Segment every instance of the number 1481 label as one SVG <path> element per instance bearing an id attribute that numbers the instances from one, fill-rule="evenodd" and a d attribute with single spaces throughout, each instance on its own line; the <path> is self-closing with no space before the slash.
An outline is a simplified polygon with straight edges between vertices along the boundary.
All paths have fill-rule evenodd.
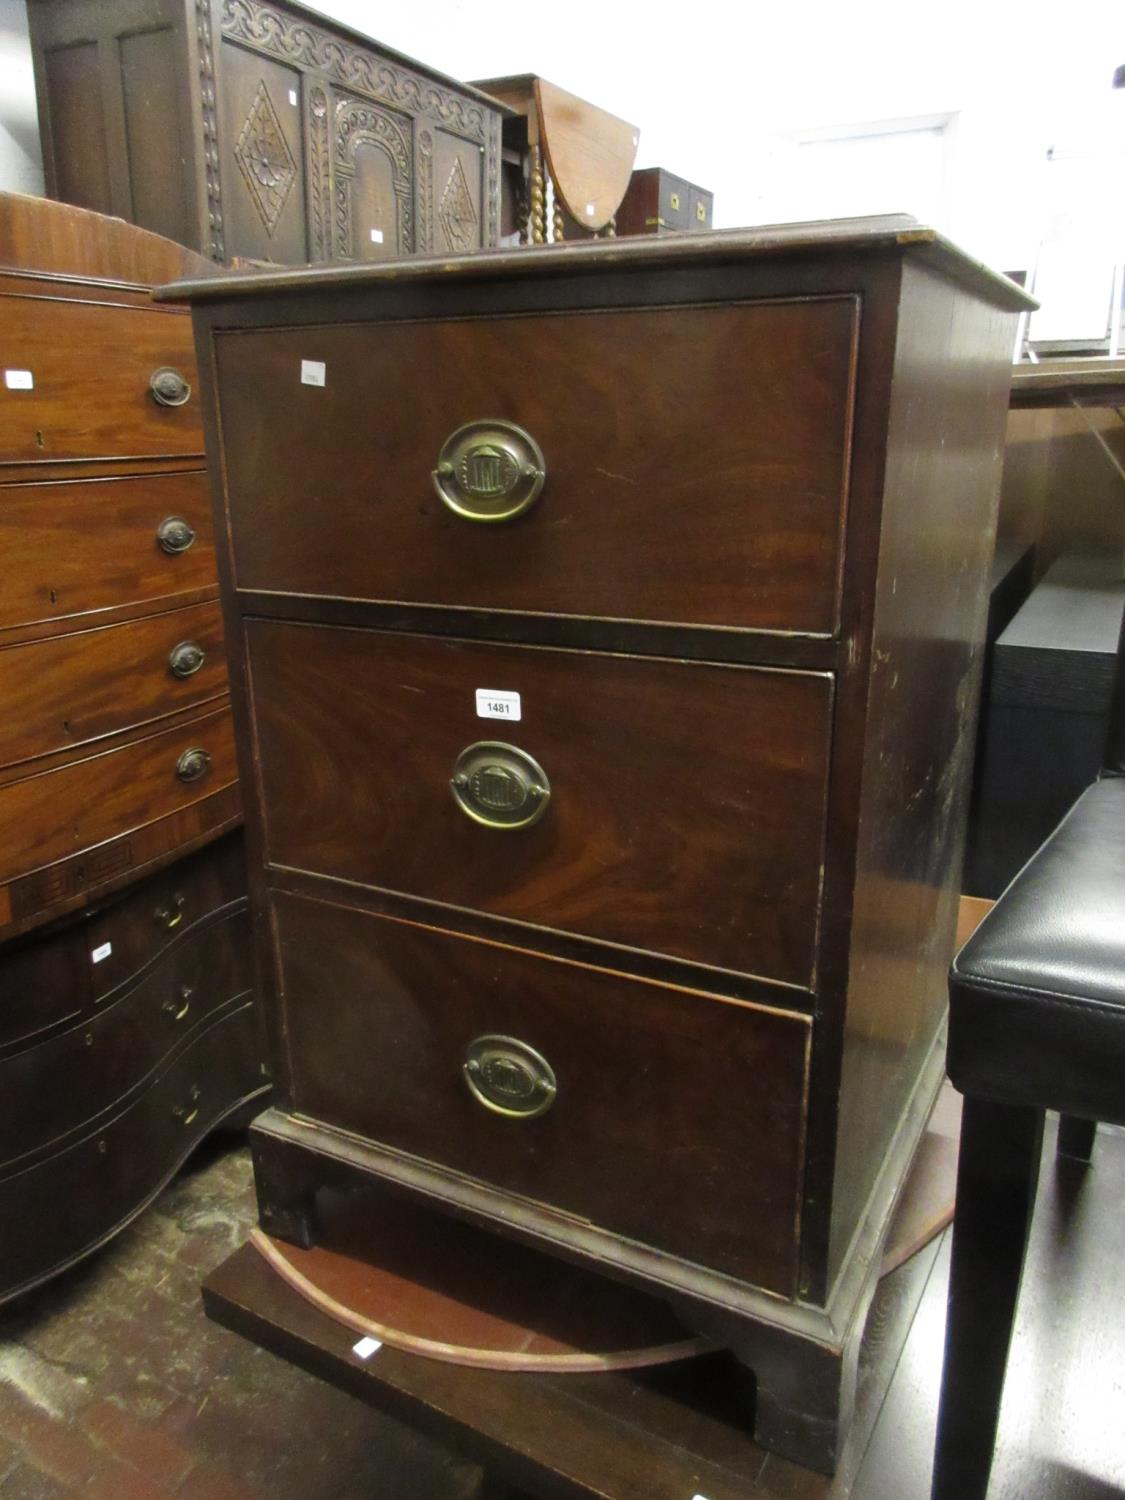
<path id="1" fill-rule="evenodd" d="M 507 720 L 511 722 L 521 721 L 521 698 L 518 692 L 477 689 L 475 695 L 477 717 Z"/>

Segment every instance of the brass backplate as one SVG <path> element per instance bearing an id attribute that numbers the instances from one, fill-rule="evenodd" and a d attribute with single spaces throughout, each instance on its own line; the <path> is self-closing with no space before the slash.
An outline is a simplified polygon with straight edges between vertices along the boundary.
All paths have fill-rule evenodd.
<path id="1" fill-rule="evenodd" d="M 525 512 L 537 499 L 547 478 L 543 454 L 533 437 L 514 423 L 497 419 L 476 421 L 457 429 L 444 443 L 432 476 L 437 495 L 450 510 L 465 519 L 486 522 L 508 521 Z"/>
<path id="2" fill-rule="evenodd" d="M 525 828 L 537 822 L 545 812 L 552 793 L 546 772 L 533 757 L 518 747 L 500 742 L 487 741 L 470 744 L 458 756 L 453 769 L 450 788 L 458 805 L 471 819 L 485 827 L 501 830 Z"/>
<path id="3" fill-rule="evenodd" d="M 529 1119 L 542 1114 L 552 1106 L 557 1094 L 557 1081 L 553 1070 L 539 1052 L 518 1039 L 500 1035 L 483 1035 L 469 1043 L 463 1068 L 463 1075 L 472 1094 L 485 1108 L 506 1118 Z"/>

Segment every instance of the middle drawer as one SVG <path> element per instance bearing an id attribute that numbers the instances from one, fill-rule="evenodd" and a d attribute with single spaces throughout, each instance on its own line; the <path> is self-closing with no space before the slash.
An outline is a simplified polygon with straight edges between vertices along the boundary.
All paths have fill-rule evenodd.
<path id="1" fill-rule="evenodd" d="M 79 747 L 217 698 L 228 689 L 220 606 L 214 601 L 134 620 L 0 649 L 0 700 L 7 710 L 0 722 L 0 767 Z"/>
<path id="2" fill-rule="evenodd" d="M 813 985 L 827 791 L 832 680 L 823 674 L 478 643 L 252 620 L 247 627 L 269 862 L 806 988 Z M 478 693 L 519 706 L 505 721 L 478 717 Z M 523 791 L 541 774 L 545 786 L 523 800 Z"/>

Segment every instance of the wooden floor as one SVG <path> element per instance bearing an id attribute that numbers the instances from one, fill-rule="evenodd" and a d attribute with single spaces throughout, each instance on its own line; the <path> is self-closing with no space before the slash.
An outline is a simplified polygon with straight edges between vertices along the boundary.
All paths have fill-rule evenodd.
<path id="1" fill-rule="evenodd" d="M 244 1237 L 254 1212 L 245 1150 L 240 1145 L 199 1161 L 121 1240 L 77 1270 L 0 1317 L 0 1497 L 4 1500 L 267 1500 L 466 1500 L 482 1492 L 480 1476 L 468 1462 L 205 1319 L 194 1288 Z M 1003 1415 L 991 1500 L 1098 1500 L 1125 1495 L 1125 1131 L 1101 1129 L 1092 1170 L 1054 1161 L 1052 1125 Z M 737 1443 L 740 1481 L 722 1491 L 754 1500 L 924 1500 L 928 1490 L 944 1313 L 949 1237 L 944 1235 L 885 1279 L 865 1357 L 867 1399 L 856 1442 L 834 1483 Z M 656 1487 L 638 1473 L 630 1483 L 606 1483 L 611 1500 L 651 1500 Z M 944 1128 L 957 1129 L 947 1100 Z"/>

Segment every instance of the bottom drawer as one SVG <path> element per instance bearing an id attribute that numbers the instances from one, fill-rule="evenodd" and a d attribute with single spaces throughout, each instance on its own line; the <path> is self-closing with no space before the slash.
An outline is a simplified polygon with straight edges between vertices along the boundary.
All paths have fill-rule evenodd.
<path id="1" fill-rule="evenodd" d="M 328 903 L 280 894 L 275 897 L 293 1111 L 566 1211 L 610 1231 L 787 1296 L 795 1290 L 810 1019 L 803 1015 L 687 991 Z"/>
<path id="2" fill-rule="evenodd" d="M 167 1181 L 195 1145 L 230 1109 L 262 1088 L 257 1021 L 252 1003 L 221 1019 L 171 1065 L 132 1106 L 100 1130 L 36 1166 L 0 1180 L 0 1301 L 39 1281 L 96 1247 L 131 1219 Z"/>

